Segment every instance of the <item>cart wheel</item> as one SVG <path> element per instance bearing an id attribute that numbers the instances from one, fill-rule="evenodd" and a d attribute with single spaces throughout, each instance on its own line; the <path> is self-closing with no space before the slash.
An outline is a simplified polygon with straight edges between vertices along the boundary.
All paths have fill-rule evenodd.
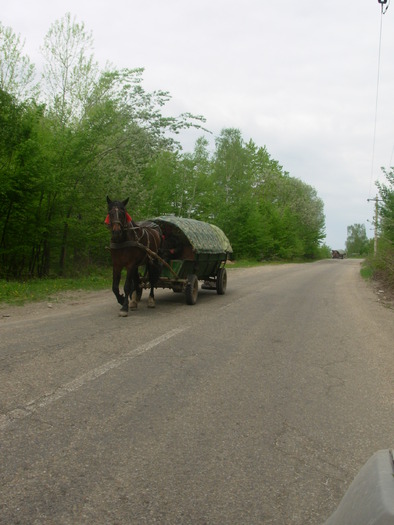
<path id="1" fill-rule="evenodd" d="M 218 270 L 217 277 L 217 282 L 216 286 L 217 294 L 221 295 L 225 294 L 226 290 L 227 282 L 227 273 L 225 268 L 221 268 Z"/>
<path id="2" fill-rule="evenodd" d="M 187 276 L 187 281 L 185 289 L 186 301 L 187 304 L 192 305 L 196 304 L 198 293 L 198 279 L 196 275 L 195 274 L 191 274 Z"/>

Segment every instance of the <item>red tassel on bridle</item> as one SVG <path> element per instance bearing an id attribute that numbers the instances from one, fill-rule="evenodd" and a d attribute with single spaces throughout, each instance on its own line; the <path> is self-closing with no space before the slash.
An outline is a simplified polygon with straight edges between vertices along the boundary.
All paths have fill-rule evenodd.
<path id="1" fill-rule="evenodd" d="M 126 212 L 126 219 L 127 223 L 133 222 L 132 221 L 132 219 L 130 215 Z M 106 225 L 110 225 L 110 218 L 109 214 L 108 214 L 104 222 Z"/>

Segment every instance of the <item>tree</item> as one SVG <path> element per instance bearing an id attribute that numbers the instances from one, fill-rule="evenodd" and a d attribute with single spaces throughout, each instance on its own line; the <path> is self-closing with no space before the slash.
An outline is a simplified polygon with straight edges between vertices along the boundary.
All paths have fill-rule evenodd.
<path id="1" fill-rule="evenodd" d="M 142 69 L 99 72 L 91 54 L 92 35 L 86 33 L 83 24 L 78 24 L 67 15 L 52 26 L 46 37 L 44 51 L 47 61 L 42 83 L 45 87 L 46 107 L 27 103 L 19 103 L 12 95 L 0 90 L 0 174 L 1 246 L 3 261 L 1 268 L 4 275 L 10 270 L 15 277 L 37 272 L 39 276 L 51 273 L 62 273 L 94 258 L 99 260 L 107 237 L 104 229 L 98 228 L 105 210 L 105 194 L 129 194 L 137 215 L 143 210 L 141 204 L 147 201 L 148 192 L 143 183 L 143 173 L 154 160 L 179 149 L 169 135 L 191 125 L 199 126 L 200 119 L 186 113 L 177 117 L 163 117 L 162 108 L 170 98 L 168 93 L 162 92 L 147 93 L 142 86 Z M 4 72 L 14 67 L 14 55 L 8 54 L 0 65 Z M 28 233 L 34 224 L 34 234 Z"/>
<path id="2" fill-rule="evenodd" d="M 216 141 L 216 149 L 213 159 L 213 169 L 212 173 L 214 192 L 210 203 L 211 209 L 210 218 L 228 233 L 234 249 L 238 255 L 250 256 L 261 258 L 281 257 L 286 259 L 306 257 L 319 257 L 319 245 L 325 236 L 325 221 L 323 204 L 312 187 L 295 178 L 289 176 L 278 162 L 272 159 L 265 148 L 258 148 L 253 141 L 244 142 L 238 129 L 224 129 Z"/>
<path id="3" fill-rule="evenodd" d="M 369 249 L 369 243 L 366 232 L 366 228 L 364 224 L 354 224 L 347 227 L 347 233 L 346 248 L 348 255 L 358 255 L 362 256 L 367 254 Z"/>
<path id="4" fill-rule="evenodd" d="M 42 52 L 46 61 L 43 75 L 44 95 L 49 109 L 57 115 L 61 126 L 80 119 L 84 112 L 87 99 L 92 92 L 99 74 L 98 66 L 91 53 L 93 46 L 92 34 L 87 32 L 83 23 L 77 23 L 74 16 L 73 20 L 68 12 L 63 18 L 52 24 L 45 38 Z"/>
<path id="5" fill-rule="evenodd" d="M 248 192 L 252 189 L 247 177 L 246 162 L 246 156 L 244 146 L 244 142 L 240 130 L 232 128 L 228 128 L 222 130 L 219 136 L 216 140 L 216 148 L 213 161 L 214 163 L 214 171 L 215 185 L 217 194 L 225 203 L 227 210 L 233 203 L 238 201 L 239 197 L 246 191 Z M 223 205 L 221 211 L 226 211 Z"/>
<path id="6" fill-rule="evenodd" d="M 392 169 L 389 171 L 382 169 L 386 179 L 387 183 L 376 183 L 379 190 L 380 203 L 379 210 L 379 232 L 378 247 L 376 255 L 369 260 L 373 270 L 374 277 L 394 290 L 394 170 Z"/>
<path id="7" fill-rule="evenodd" d="M 38 85 L 35 81 L 35 68 L 28 57 L 23 54 L 24 41 L 22 41 L 20 35 L 16 35 L 10 27 L 4 27 L 0 21 L 0 89 L 15 97 L 20 102 L 26 99 L 34 98 L 38 92 Z"/>
<path id="8" fill-rule="evenodd" d="M 180 170 L 182 189 L 182 207 L 180 211 L 180 215 L 197 219 L 209 220 L 209 205 L 213 192 L 212 164 L 208 147 L 208 142 L 206 138 L 201 137 L 196 141 L 193 153 L 185 153 L 180 160 Z"/>
<path id="9" fill-rule="evenodd" d="M 377 182 L 377 186 L 379 190 L 381 204 L 379 212 L 380 218 L 380 225 L 379 225 L 382 237 L 391 244 L 394 244 L 394 171 L 392 168 L 389 172 L 388 170 L 382 169 L 388 183 L 385 184 Z"/>
<path id="10" fill-rule="evenodd" d="M 162 92 L 147 93 L 141 86 L 143 69 L 106 70 L 100 73 L 91 51 L 93 42 L 91 34 L 86 32 L 84 24 L 77 23 L 68 13 L 63 19 L 54 23 L 47 34 L 43 50 L 47 61 L 43 77 L 50 119 L 53 123 L 52 134 L 51 162 L 54 184 L 50 197 L 51 205 L 49 215 L 50 222 L 54 227 L 53 231 L 62 232 L 61 237 L 56 233 L 56 252 L 60 250 L 58 264 L 59 271 L 63 274 L 68 259 L 72 262 L 86 251 L 87 222 L 96 218 L 97 203 L 90 192 L 114 195 L 115 191 L 142 197 L 147 193 L 142 184 L 142 172 L 161 149 L 169 149 L 173 143 L 166 134 L 168 130 L 175 133 L 182 127 L 191 124 L 184 114 L 178 118 L 162 117 L 161 108 L 169 99 L 168 93 Z M 138 203 L 135 198 L 131 198 L 138 214 Z"/>
<path id="11" fill-rule="evenodd" d="M 135 220 L 168 213 L 205 220 L 216 224 L 228 234 L 237 257 L 270 258 L 315 257 L 324 234 L 323 205 L 314 189 L 286 173 L 278 161 L 272 159 L 265 147 L 259 147 L 251 140 L 246 144 L 239 129 L 224 129 L 216 140 L 214 153 L 209 152 L 207 139 L 199 138 L 192 153 L 183 153 L 176 137 L 181 130 L 191 127 L 202 128 L 203 118 L 186 113 L 176 116 L 163 115 L 163 109 L 171 97 L 164 91 L 147 92 L 143 87 L 143 69 L 107 69 L 100 72 L 92 54 L 92 36 L 68 14 L 52 26 L 45 39 L 44 54 L 47 60 L 41 85 L 46 102 L 45 106 L 32 99 L 20 100 L 13 94 L 0 89 L 0 252 L 2 277 L 60 275 L 73 272 L 90 264 L 106 261 L 104 247 L 108 240 L 107 233 L 101 225 L 106 212 L 105 195 L 115 198 L 130 198 L 130 211 Z M 25 84 L 22 75 L 14 77 L 15 94 Z M 18 53 L 9 55 L 11 65 L 17 62 Z M 2 61 L 0 68 L 7 72 L 7 64 Z"/>
<path id="12" fill-rule="evenodd" d="M 2 262 L 0 266 L 2 275 L 19 276 L 20 272 L 27 273 L 36 263 L 36 253 L 33 248 L 41 234 L 41 225 L 39 220 L 44 173 L 46 173 L 42 137 L 39 135 L 43 112 L 43 108 L 34 104 L 18 104 L 13 97 L 0 90 L 0 245 Z"/>

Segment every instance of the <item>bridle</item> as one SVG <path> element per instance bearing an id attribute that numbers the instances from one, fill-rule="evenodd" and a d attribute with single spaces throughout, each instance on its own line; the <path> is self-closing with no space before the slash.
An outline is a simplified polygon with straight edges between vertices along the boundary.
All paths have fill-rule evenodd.
<path id="1" fill-rule="evenodd" d="M 151 241 L 148 229 L 141 225 L 137 224 L 133 222 L 127 223 L 126 211 L 124 208 L 117 206 L 113 206 L 109 211 L 109 215 L 110 227 L 113 235 L 119 238 L 122 233 L 130 232 L 135 239 L 130 239 L 129 235 L 127 240 L 117 241 L 113 238 L 110 245 L 110 248 L 115 249 L 130 247 L 137 247 L 146 251 L 147 252 L 151 252 Z M 160 243 L 153 241 L 153 247 L 156 252 L 158 250 Z"/>
<path id="2" fill-rule="evenodd" d="M 109 211 L 109 217 L 111 229 L 113 233 L 119 233 L 123 231 L 127 225 L 126 218 L 126 213 L 125 209 L 114 206 Z"/>

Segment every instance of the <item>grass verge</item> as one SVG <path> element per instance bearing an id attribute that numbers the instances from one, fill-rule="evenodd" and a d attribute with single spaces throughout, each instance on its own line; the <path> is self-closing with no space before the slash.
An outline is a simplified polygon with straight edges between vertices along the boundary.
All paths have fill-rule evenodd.
<path id="1" fill-rule="evenodd" d="M 111 289 L 112 281 L 112 271 L 109 269 L 108 274 L 102 273 L 87 276 L 72 278 L 60 278 L 34 279 L 22 282 L 0 280 L 0 304 L 3 303 L 18 305 L 22 305 L 27 302 L 38 301 L 53 300 L 59 293 L 80 290 L 91 291 L 106 289 Z"/>
<path id="2" fill-rule="evenodd" d="M 373 271 L 371 267 L 369 266 L 362 266 L 360 272 L 361 276 L 366 280 L 368 280 L 372 279 L 373 275 Z"/>

